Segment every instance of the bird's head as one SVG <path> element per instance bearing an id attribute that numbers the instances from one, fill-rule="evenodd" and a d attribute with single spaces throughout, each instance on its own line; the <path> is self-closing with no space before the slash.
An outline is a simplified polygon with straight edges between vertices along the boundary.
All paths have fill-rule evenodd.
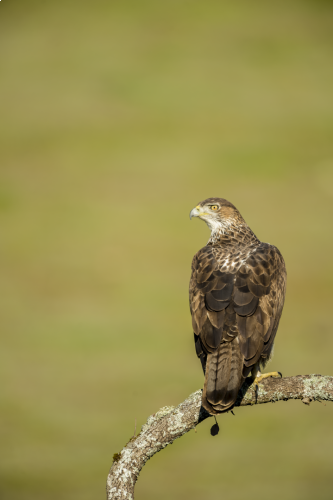
<path id="1" fill-rule="evenodd" d="M 219 231 L 224 232 L 229 227 L 243 219 L 235 206 L 225 199 L 219 198 L 209 198 L 199 203 L 195 208 L 193 208 L 190 213 L 190 220 L 193 217 L 198 217 L 206 222 L 212 232 Z"/>

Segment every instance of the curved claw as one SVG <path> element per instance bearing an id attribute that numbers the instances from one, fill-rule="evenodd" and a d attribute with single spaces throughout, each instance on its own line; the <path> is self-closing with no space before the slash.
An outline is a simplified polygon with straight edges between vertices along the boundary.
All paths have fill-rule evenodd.
<path id="1" fill-rule="evenodd" d="M 261 374 L 255 378 L 253 382 L 254 386 L 255 396 L 255 403 L 257 403 L 258 395 L 259 383 L 264 379 L 272 377 L 277 378 L 278 376 L 282 378 L 282 373 L 280 372 L 268 372 L 270 373 Z"/>
<path id="2" fill-rule="evenodd" d="M 255 390 L 254 388 L 255 392 L 255 404 L 257 404 L 258 396 L 259 388 L 258 383 L 255 383 Z"/>

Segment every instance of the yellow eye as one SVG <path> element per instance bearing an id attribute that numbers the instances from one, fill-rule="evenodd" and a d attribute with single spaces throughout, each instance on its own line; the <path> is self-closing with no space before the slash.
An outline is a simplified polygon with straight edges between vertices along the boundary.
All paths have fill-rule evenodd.
<path id="1" fill-rule="evenodd" d="M 215 211 L 219 208 L 218 207 L 217 205 L 214 205 L 210 207 L 211 209 L 211 210 Z"/>

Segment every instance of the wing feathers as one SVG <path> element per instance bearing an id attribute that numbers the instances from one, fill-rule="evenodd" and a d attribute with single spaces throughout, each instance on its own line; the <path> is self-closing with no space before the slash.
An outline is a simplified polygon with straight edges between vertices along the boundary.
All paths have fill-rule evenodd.
<path id="1" fill-rule="evenodd" d="M 243 316 L 248 316 L 253 314 L 257 307 L 259 301 L 259 297 L 253 297 L 253 295 L 251 301 L 247 304 L 242 306 L 238 306 L 237 304 L 234 305 L 234 309 L 238 315 Z"/>
<path id="2" fill-rule="evenodd" d="M 233 288 L 233 283 L 223 283 L 223 288 L 219 289 L 215 289 L 210 292 L 211 296 L 216 300 L 221 301 L 226 301 L 230 300 L 232 294 Z M 220 279 L 219 282 L 221 282 Z"/>
<path id="3" fill-rule="evenodd" d="M 227 307 L 229 305 L 230 301 L 221 301 L 217 300 L 213 297 L 211 293 L 207 293 L 205 297 L 206 305 L 208 310 L 217 311 L 221 311 Z"/>
<path id="4" fill-rule="evenodd" d="M 278 250 L 270 245 L 262 243 L 248 255 L 248 249 L 245 262 L 237 269 L 237 262 L 244 258 L 239 250 L 235 255 L 223 259 L 223 248 L 208 246 L 201 250 L 193 259 L 190 287 L 190 303 L 196 351 L 205 372 L 205 383 L 203 393 L 203 406 L 212 414 L 225 411 L 233 406 L 242 383 L 257 361 L 264 364 L 269 359 L 282 310 L 285 292 L 285 282 L 286 274 L 283 259 Z M 232 268 L 228 263 L 232 263 Z"/>
<path id="5" fill-rule="evenodd" d="M 207 315 L 210 321 L 215 328 L 219 328 L 223 327 L 224 322 L 225 318 L 225 310 L 221 311 L 220 312 L 207 310 Z"/>
<path id="6" fill-rule="evenodd" d="M 222 336 L 222 328 L 215 328 L 208 319 L 207 319 L 202 328 L 200 335 L 201 340 L 206 348 L 207 352 L 212 352 L 217 349 L 220 344 Z"/>

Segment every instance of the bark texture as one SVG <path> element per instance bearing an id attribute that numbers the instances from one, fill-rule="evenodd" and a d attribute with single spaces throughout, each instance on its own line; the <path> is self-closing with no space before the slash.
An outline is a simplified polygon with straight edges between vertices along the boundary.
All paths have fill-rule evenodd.
<path id="1" fill-rule="evenodd" d="M 198 390 L 189 396 L 186 400 L 176 407 L 164 407 L 149 417 L 146 424 L 142 426 L 141 432 L 130 440 L 120 452 L 115 454 L 113 458 L 113 463 L 107 478 L 107 500 L 129 500 L 134 498 L 134 488 L 141 469 L 152 456 L 195 427 L 202 421 L 211 416 L 201 405 L 202 399 L 202 390 Z M 303 403 L 308 404 L 312 401 L 333 401 L 333 377 L 318 375 L 299 375 L 280 379 L 266 379 L 260 383 L 257 398 L 251 385 L 253 379 L 247 379 L 238 397 L 235 406 L 243 406 L 273 402 L 292 399 L 301 399 Z"/>

